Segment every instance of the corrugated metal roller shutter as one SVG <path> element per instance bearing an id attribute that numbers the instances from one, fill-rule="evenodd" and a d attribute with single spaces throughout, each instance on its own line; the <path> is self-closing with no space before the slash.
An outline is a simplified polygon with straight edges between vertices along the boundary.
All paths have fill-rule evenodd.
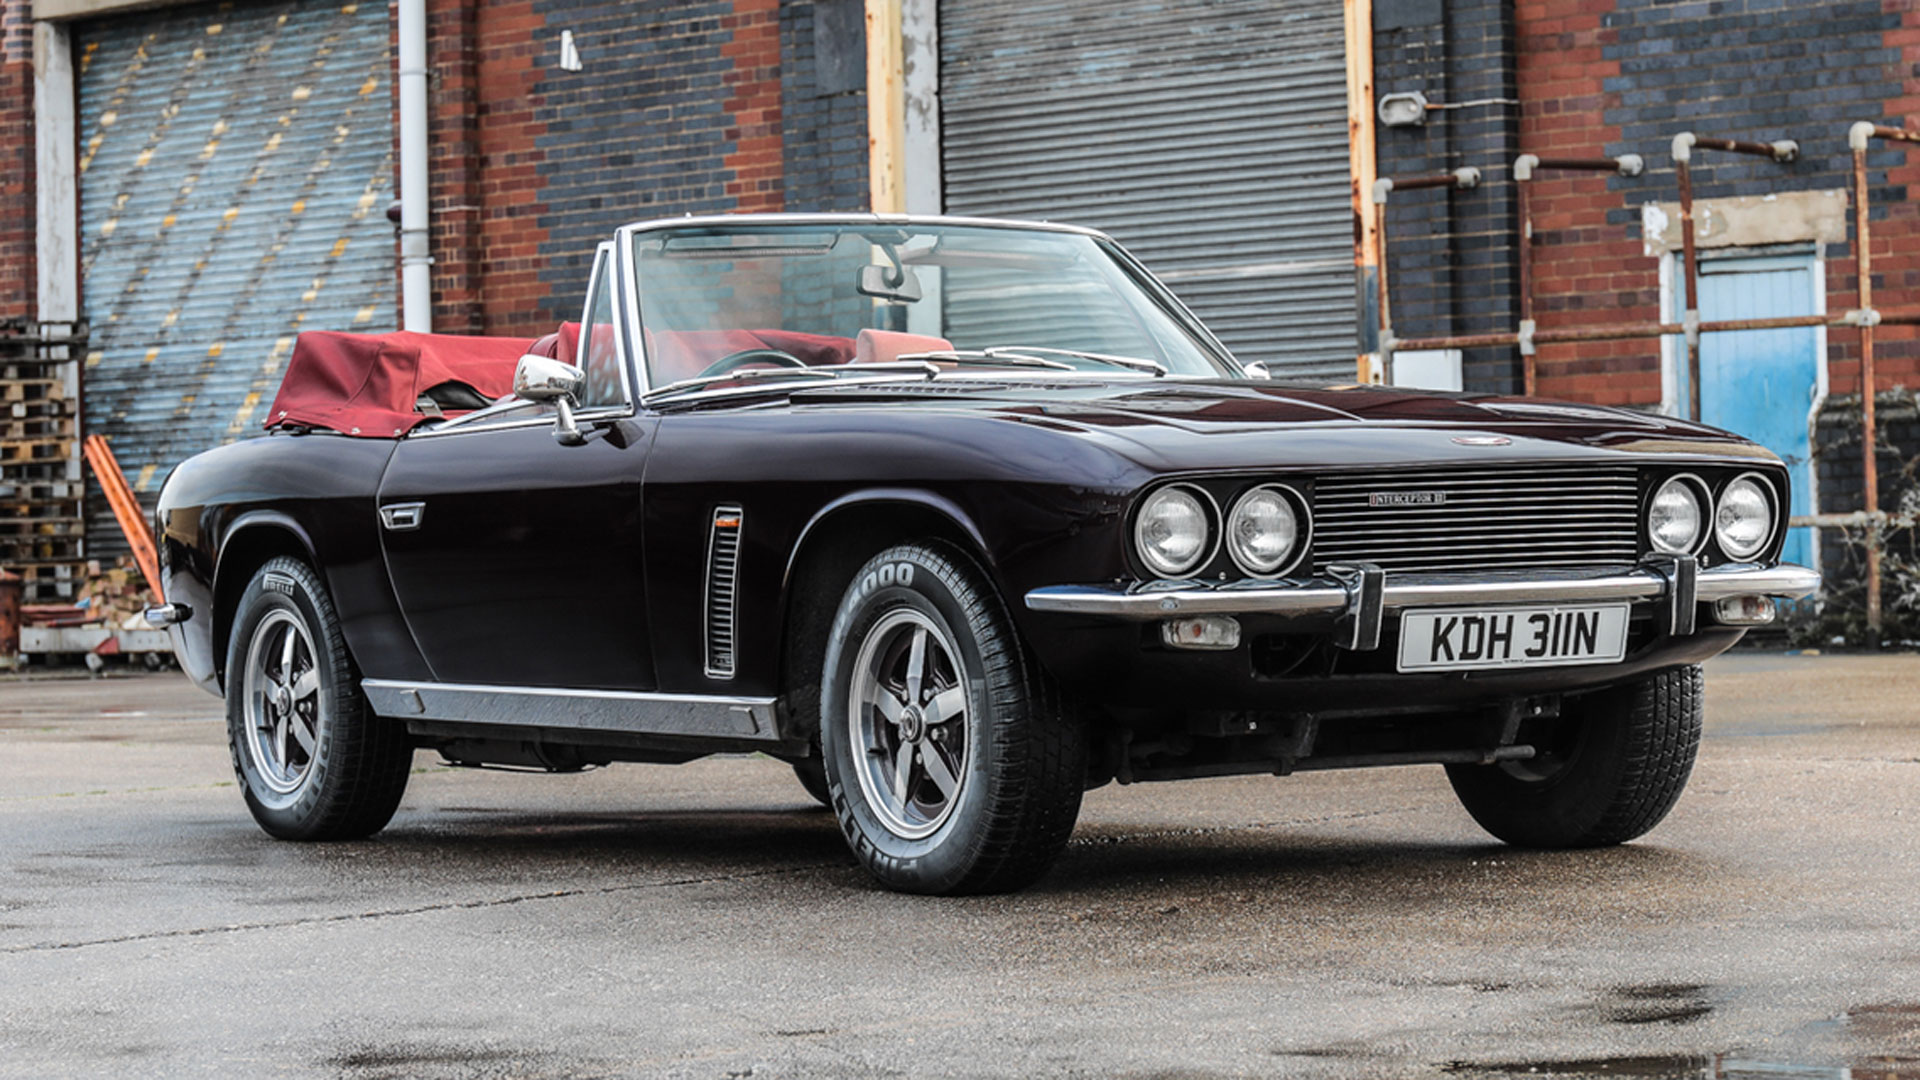
<path id="1" fill-rule="evenodd" d="M 1103 228 L 1141 257 L 1245 360 L 1261 360 L 1296 373 L 1351 379 L 1356 348 L 1342 9 L 1338 0 L 1281 3 L 1259 0 L 1167 3 L 1150 0 L 940 0 L 943 195 L 949 213 L 1052 219 Z"/>
<path id="2" fill-rule="evenodd" d="M 386 215 L 393 175 L 387 4 L 283 4 L 176 7 L 87 24 L 77 32 L 83 304 L 93 332 L 83 374 L 86 429 L 107 436 L 136 489 L 150 505 L 170 467 L 199 450 L 258 433 L 299 329 L 389 330 L 395 323 L 393 234 Z M 103 500 L 88 512 L 90 549 L 96 553 L 125 550 Z"/>

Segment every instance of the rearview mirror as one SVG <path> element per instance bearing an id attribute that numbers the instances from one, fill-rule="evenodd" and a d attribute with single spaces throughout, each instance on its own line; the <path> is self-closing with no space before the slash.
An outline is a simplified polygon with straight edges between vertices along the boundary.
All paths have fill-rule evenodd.
<path id="1" fill-rule="evenodd" d="M 911 269 L 904 266 L 891 266 L 869 265 L 861 268 L 858 291 L 862 294 L 890 300 L 913 302 L 921 300 L 923 294 L 917 278 Z"/>
<path id="2" fill-rule="evenodd" d="M 1253 361 L 1243 364 L 1243 369 L 1249 378 L 1264 379 L 1272 379 L 1272 372 L 1266 363 L 1259 361 Z"/>
<path id="3" fill-rule="evenodd" d="M 581 445 L 586 441 L 574 421 L 572 409 L 585 385 L 585 375 L 581 368 L 550 357 L 526 353 L 517 363 L 513 384 L 514 397 L 524 400 L 554 404 L 557 412 L 554 436 L 561 445 Z"/>

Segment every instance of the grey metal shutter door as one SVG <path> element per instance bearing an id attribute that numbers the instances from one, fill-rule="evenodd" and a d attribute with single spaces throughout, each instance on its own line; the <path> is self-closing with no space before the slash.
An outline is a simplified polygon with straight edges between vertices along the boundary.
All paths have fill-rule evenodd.
<path id="1" fill-rule="evenodd" d="M 1342 14 L 1339 0 L 941 0 L 939 35 L 944 200 L 948 213 L 1046 219 L 1093 226 L 1108 232 L 1147 263 L 1244 360 L 1261 360 L 1292 373 L 1351 380 L 1357 351 Z"/>
<path id="2" fill-rule="evenodd" d="M 168 469 L 196 452 L 259 432 L 298 330 L 386 331 L 395 328 L 395 263 L 392 227 L 385 217 L 393 176 L 387 4 L 283 4 L 178 7 L 85 24 L 77 32 L 83 309 L 93 329 L 82 378 L 87 432 L 105 435 L 141 498 L 150 506 Z M 89 551 L 99 554 L 126 550 L 104 500 L 94 499 L 88 513 Z"/>

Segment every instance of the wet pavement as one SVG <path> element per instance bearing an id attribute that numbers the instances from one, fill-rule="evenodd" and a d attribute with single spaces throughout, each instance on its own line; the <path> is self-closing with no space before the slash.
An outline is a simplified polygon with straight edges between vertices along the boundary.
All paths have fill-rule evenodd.
<path id="1" fill-rule="evenodd" d="M 937 901 L 878 892 L 852 864 L 833 825 L 776 761 L 739 757 L 552 777 L 446 769 L 424 754 L 396 822 L 373 841 L 333 845 L 278 844 L 254 829 L 233 786 L 216 702 L 173 675 L 0 684 L 0 1076 L 379 1077 L 1412 1076 L 1920 1078 L 1920 658 L 1744 654 L 1709 665 L 1707 740 L 1690 788 L 1669 820 L 1639 843 L 1595 852 L 1528 854 L 1493 845 L 1457 806 L 1438 767 L 1104 788 L 1091 794 L 1069 853 L 1038 887 L 1011 897 Z"/>

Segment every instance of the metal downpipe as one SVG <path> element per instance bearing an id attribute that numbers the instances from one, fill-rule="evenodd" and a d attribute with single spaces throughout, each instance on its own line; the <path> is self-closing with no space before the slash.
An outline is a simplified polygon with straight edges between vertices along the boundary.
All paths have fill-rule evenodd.
<path id="1" fill-rule="evenodd" d="M 401 197 L 400 248 L 402 276 L 402 327 L 408 331 L 427 333 L 432 331 L 432 295 L 429 217 L 426 16 L 425 0 L 398 0 L 398 72 Z"/>

